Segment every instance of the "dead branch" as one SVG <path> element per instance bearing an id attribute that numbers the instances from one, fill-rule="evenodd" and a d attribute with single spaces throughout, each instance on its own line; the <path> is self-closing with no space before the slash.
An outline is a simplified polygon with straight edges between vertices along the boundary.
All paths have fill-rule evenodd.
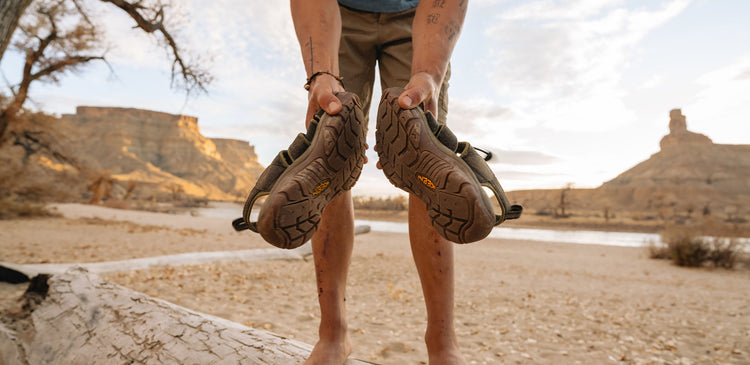
<path id="1" fill-rule="evenodd" d="M 123 0 L 101 0 L 101 1 L 113 4 L 127 13 L 132 19 L 136 21 L 137 27 L 148 33 L 160 33 L 172 54 L 171 78 L 174 85 L 176 78 L 179 74 L 183 80 L 185 89 L 188 94 L 196 90 L 206 92 L 206 88 L 213 79 L 210 74 L 197 65 L 186 62 L 182 55 L 177 43 L 172 35 L 166 28 L 163 22 L 164 18 L 164 5 L 158 4 L 151 8 L 145 7 L 138 2 L 133 3 Z M 152 17 L 148 20 L 144 12 L 149 11 L 153 13 Z"/>

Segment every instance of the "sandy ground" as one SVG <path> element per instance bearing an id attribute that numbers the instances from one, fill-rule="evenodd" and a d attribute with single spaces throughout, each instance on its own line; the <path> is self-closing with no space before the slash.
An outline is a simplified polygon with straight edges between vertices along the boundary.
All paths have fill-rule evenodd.
<path id="1" fill-rule="evenodd" d="M 750 364 L 750 270 L 685 269 L 647 258 L 645 249 L 489 239 L 475 244 L 456 246 L 456 326 L 465 356 L 473 364 L 577 364 Z M 186 252 L 269 248 L 256 234 L 233 232 L 225 220 L 116 210 L 68 204 L 60 209 L 70 218 L 53 218 L 0 221 L 0 261 L 27 263 L 91 262 L 143 257 Z M 310 343 L 316 340 L 319 315 L 315 293 L 314 269 L 311 261 L 234 262 L 188 266 L 168 266 L 150 270 L 111 274 L 107 278 L 128 287 L 184 306 Z M 347 300 L 350 332 L 355 348 L 353 357 L 384 364 L 426 364 L 423 334 L 425 317 L 422 294 L 405 234 L 371 233 L 358 236 L 350 270 Z M 0 284 L 0 302 L 18 296 L 24 289 L 22 285 Z"/>

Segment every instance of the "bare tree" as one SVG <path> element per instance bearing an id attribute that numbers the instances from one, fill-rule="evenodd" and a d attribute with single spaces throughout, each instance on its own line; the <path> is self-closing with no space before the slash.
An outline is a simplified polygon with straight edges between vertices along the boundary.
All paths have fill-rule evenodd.
<path id="1" fill-rule="evenodd" d="M 17 27 L 20 32 L 13 43 L 13 48 L 25 54 L 25 62 L 21 82 L 12 89 L 13 96 L 7 104 L 0 107 L 0 140 L 2 140 L 8 123 L 12 123 L 27 99 L 30 86 L 35 82 L 57 82 L 63 73 L 77 71 L 85 64 L 95 60 L 105 61 L 104 37 L 99 28 L 91 19 L 87 3 L 94 0 L 35 0 L 33 4 L 26 9 L 26 15 L 18 22 L 18 16 L 25 8 L 22 0 L 2 0 L 0 11 L 0 37 L 5 37 L 7 33 L 6 28 L 11 32 Z M 187 57 L 185 51 L 179 47 L 174 34 L 169 30 L 165 22 L 165 17 L 171 0 L 98 0 L 104 3 L 112 4 L 124 12 L 136 22 L 135 27 L 149 34 L 154 34 L 159 42 L 168 52 L 171 63 L 172 86 L 184 89 L 188 95 L 193 92 L 205 92 L 213 77 L 200 63 L 200 59 Z M 5 11 L 6 5 L 14 5 L 12 9 Z"/>
<path id="2" fill-rule="evenodd" d="M 573 188 L 573 183 L 568 183 L 564 188 L 560 190 L 560 199 L 558 205 L 556 210 L 555 208 L 555 217 L 560 218 L 566 218 L 570 217 L 571 213 L 566 213 L 566 207 L 568 207 L 569 202 L 567 199 L 566 194 Z"/>
<path id="3" fill-rule="evenodd" d="M 125 197 L 124 195 L 123 200 L 126 201 L 131 197 L 131 196 L 137 185 L 137 182 L 133 180 L 129 180 L 127 184 Z"/>
<path id="4" fill-rule="evenodd" d="M 171 197 L 173 201 L 177 201 L 181 200 L 182 195 L 185 191 L 183 186 L 177 183 L 170 183 L 167 187 L 171 193 Z"/>
<path id="5" fill-rule="evenodd" d="M 201 66 L 199 59 L 189 60 L 185 58 L 174 37 L 164 24 L 165 16 L 165 11 L 169 6 L 168 0 L 157 0 L 147 1 L 141 0 L 133 2 L 122 0 L 99 0 L 106 3 L 111 3 L 127 13 L 130 17 L 136 21 L 137 27 L 147 33 L 160 35 L 160 42 L 171 54 L 171 78 L 173 86 L 178 85 L 188 93 L 195 91 L 204 91 L 213 78 L 210 73 Z"/>
<path id="6" fill-rule="evenodd" d="M 111 175 L 109 171 L 102 171 L 97 175 L 92 178 L 92 183 L 87 186 L 87 189 L 92 192 L 92 196 L 89 202 L 91 204 L 97 204 L 101 202 L 104 198 L 111 198 L 111 194 L 114 184 L 116 181 Z"/>
<path id="7" fill-rule="evenodd" d="M 28 97 L 28 93 L 32 82 L 58 82 L 60 75 L 68 71 L 76 71 L 84 64 L 94 60 L 104 60 L 103 50 L 100 42 L 101 36 L 96 26 L 82 17 L 80 7 L 75 6 L 75 2 L 64 0 L 41 0 L 34 4 L 32 10 L 19 27 L 20 35 L 12 46 L 26 55 L 21 81 L 16 88 L 12 89 L 13 97 L 0 113 L 0 134 L 21 109 Z"/>

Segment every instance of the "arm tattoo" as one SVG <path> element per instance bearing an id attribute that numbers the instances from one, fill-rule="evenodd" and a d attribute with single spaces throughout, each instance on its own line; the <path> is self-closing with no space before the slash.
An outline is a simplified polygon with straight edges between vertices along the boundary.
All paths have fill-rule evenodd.
<path id="1" fill-rule="evenodd" d="M 438 13 L 431 13 L 427 15 L 427 24 L 437 24 L 439 20 L 440 16 L 440 14 Z"/>
<path id="2" fill-rule="evenodd" d="M 445 4 L 445 0 L 433 0 L 432 8 L 444 8 Z"/>
<path id="3" fill-rule="evenodd" d="M 460 31 L 460 27 L 453 23 L 450 24 L 445 26 L 444 30 L 448 40 L 453 40 Z"/>
<path id="4" fill-rule="evenodd" d="M 310 49 L 310 71 L 313 72 L 314 72 L 313 67 L 314 67 L 313 60 L 313 44 L 311 36 L 309 37 Z"/>

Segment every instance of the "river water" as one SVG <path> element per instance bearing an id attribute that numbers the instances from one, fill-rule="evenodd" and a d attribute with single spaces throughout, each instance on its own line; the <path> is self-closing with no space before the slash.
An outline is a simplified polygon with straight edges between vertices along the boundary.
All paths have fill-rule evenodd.
<path id="1" fill-rule="evenodd" d="M 550 242 L 619 246 L 632 247 L 640 247 L 647 246 L 650 242 L 658 243 L 660 239 L 659 234 L 622 232 L 540 229 L 503 227 L 502 225 L 494 228 L 489 237 L 493 238 Z M 205 217 L 219 218 L 231 220 L 241 216 L 242 207 L 238 204 L 226 203 L 214 203 L 212 207 L 196 209 L 194 214 Z M 385 232 L 408 233 L 408 225 L 404 222 L 392 222 L 361 220 L 355 220 L 355 225 L 369 225 L 372 231 Z"/>

